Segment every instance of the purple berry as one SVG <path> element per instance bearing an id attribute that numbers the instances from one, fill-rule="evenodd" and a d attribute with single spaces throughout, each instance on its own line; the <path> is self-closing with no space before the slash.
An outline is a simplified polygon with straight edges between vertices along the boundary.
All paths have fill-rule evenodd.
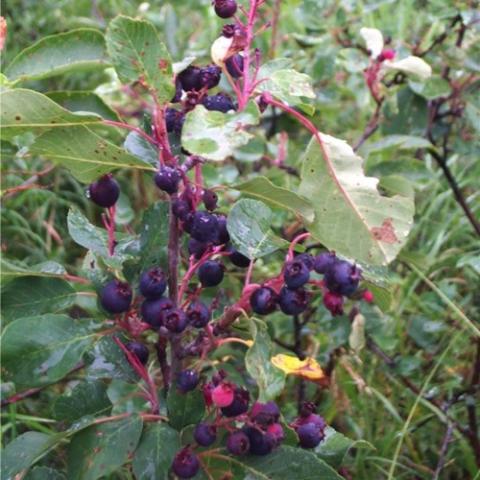
<path id="1" fill-rule="evenodd" d="M 107 208 L 112 207 L 118 200 L 120 193 L 120 188 L 118 182 L 113 178 L 111 174 L 108 174 L 103 176 L 98 180 L 90 184 L 88 188 L 89 197 L 93 202 L 102 207 Z"/>
<path id="2" fill-rule="evenodd" d="M 178 189 L 178 185 L 180 181 L 180 175 L 177 169 L 170 167 L 166 166 L 162 166 L 155 176 L 155 182 L 157 186 L 160 190 L 164 191 L 170 194 L 176 193 Z"/>
<path id="3" fill-rule="evenodd" d="M 314 263 L 315 259 L 311 254 L 307 253 L 303 253 L 296 256 L 295 256 L 294 260 L 297 260 L 303 262 L 308 269 L 311 270 L 314 268 Z"/>
<path id="4" fill-rule="evenodd" d="M 329 268 L 325 274 L 324 279 L 326 287 L 332 292 L 342 295 L 348 296 L 354 293 L 358 286 L 361 276 L 361 271 L 357 266 L 342 260 L 336 260 L 333 265 Z"/>
<path id="5" fill-rule="evenodd" d="M 216 65 L 210 65 L 205 67 L 201 68 L 200 74 L 200 78 L 202 86 L 208 89 L 214 88 L 219 84 L 221 76 L 221 68 Z"/>
<path id="6" fill-rule="evenodd" d="M 323 303 L 326 308 L 330 311 L 333 316 L 342 315 L 343 313 L 343 305 L 344 301 L 343 296 L 329 291 L 326 291 L 323 296 Z"/>
<path id="7" fill-rule="evenodd" d="M 221 93 L 217 93 L 219 94 L 209 96 L 205 96 L 202 101 L 203 106 L 208 110 L 213 111 L 218 111 L 224 113 L 226 113 L 231 110 L 235 110 L 235 106 L 231 98 L 227 94 Z"/>
<path id="8" fill-rule="evenodd" d="M 229 73 L 232 78 L 237 79 L 243 76 L 244 60 L 242 55 L 238 53 L 230 57 L 225 61 L 225 65 Z"/>
<path id="9" fill-rule="evenodd" d="M 331 252 L 324 252 L 317 255 L 314 259 L 314 269 L 317 273 L 321 274 L 325 274 L 335 262 L 336 258 L 335 253 Z"/>
<path id="10" fill-rule="evenodd" d="M 199 267 L 198 272 L 198 277 L 203 287 L 211 287 L 216 286 L 222 282 L 224 275 L 224 266 L 220 262 L 213 260 L 208 260 Z"/>
<path id="11" fill-rule="evenodd" d="M 273 449 L 276 445 L 275 439 L 270 433 L 265 433 L 261 430 L 257 428 L 253 427 L 245 427 L 244 430 L 247 435 L 249 439 L 250 445 L 250 453 L 261 456 L 269 454 Z"/>
<path id="12" fill-rule="evenodd" d="M 217 436 L 216 431 L 216 426 L 202 422 L 197 424 L 194 431 L 193 435 L 195 440 L 198 444 L 202 446 L 207 447 L 213 444 L 216 440 Z"/>
<path id="13" fill-rule="evenodd" d="M 214 244 L 217 245 L 223 245 L 229 242 L 230 238 L 227 227 L 227 217 L 223 215 L 217 215 L 217 220 L 218 226 L 216 238 L 214 240 Z"/>
<path id="14" fill-rule="evenodd" d="M 167 108 L 165 114 L 165 120 L 167 132 L 171 133 L 175 133 L 180 136 L 185 118 L 185 114 L 182 112 L 172 108 Z"/>
<path id="15" fill-rule="evenodd" d="M 241 253 L 237 250 L 231 247 L 230 251 L 229 260 L 236 266 L 241 268 L 245 268 L 249 267 L 250 263 L 250 259 Z"/>
<path id="16" fill-rule="evenodd" d="M 322 432 L 326 427 L 326 423 L 324 419 L 319 415 L 314 413 L 310 413 L 310 414 L 302 417 L 298 419 L 297 420 L 298 425 L 302 425 L 310 423 L 311 424 L 315 425 L 317 429 L 318 429 Z"/>
<path id="17" fill-rule="evenodd" d="M 215 13 L 221 18 L 226 19 L 232 17 L 236 12 L 237 8 L 237 4 L 235 0 L 214 0 L 214 5 Z"/>
<path id="18" fill-rule="evenodd" d="M 306 423 L 299 426 L 296 431 L 299 438 L 300 447 L 309 449 L 314 448 L 320 443 L 324 436 L 323 431 L 317 427 L 314 423 Z"/>
<path id="19" fill-rule="evenodd" d="M 181 199 L 175 199 L 172 203 L 172 213 L 179 219 L 183 221 L 185 221 L 192 210 L 190 204 L 187 200 Z"/>
<path id="20" fill-rule="evenodd" d="M 177 308 L 173 308 L 168 310 L 164 310 L 161 315 L 162 323 L 170 332 L 175 333 L 180 333 L 184 331 L 187 326 L 187 319 L 185 314 L 182 309 Z"/>
<path id="21" fill-rule="evenodd" d="M 217 238 L 218 234 L 218 220 L 217 216 L 208 212 L 202 211 L 197 211 L 193 216 L 191 223 L 190 233 L 193 238 L 201 242 L 213 242 Z"/>
<path id="22" fill-rule="evenodd" d="M 250 396 L 249 392 L 241 387 L 237 387 L 234 392 L 234 397 L 233 402 L 229 405 L 225 407 L 221 408 L 222 414 L 227 417 L 233 417 L 241 415 L 248 411 Z"/>
<path id="23" fill-rule="evenodd" d="M 226 446 L 227 446 L 227 449 L 232 455 L 239 456 L 246 454 L 250 448 L 250 442 L 248 436 L 243 431 L 237 430 L 229 435 Z"/>
<path id="24" fill-rule="evenodd" d="M 275 442 L 275 446 L 277 446 L 281 444 L 285 438 L 285 434 L 282 426 L 278 423 L 273 423 L 267 427 L 267 433 L 271 435 Z"/>
<path id="25" fill-rule="evenodd" d="M 202 199 L 206 209 L 210 211 L 216 210 L 217 206 L 218 198 L 217 194 L 213 191 L 208 189 L 204 191 L 202 195 Z"/>
<path id="26" fill-rule="evenodd" d="M 305 311 L 308 305 L 310 299 L 310 295 L 307 291 L 302 288 L 297 289 L 293 290 L 284 286 L 280 292 L 279 299 L 279 304 L 280 308 L 285 314 L 290 315 L 297 315 Z"/>
<path id="27" fill-rule="evenodd" d="M 200 463 L 198 458 L 195 454 L 189 447 L 185 447 L 176 454 L 172 463 L 172 470 L 175 475 L 182 479 L 186 479 L 194 477 L 198 472 L 200 467 Z"/>
<path id="28" fill-rule="evenodd" d="M 252 407 L 250 414 L 252 421 L 264 427 L 274 423 L 278 421 L 280 417 L 280 411 L 278 407 L 275 402 L 271 401 L 264 403 L 256 402 Z"/>
<path id="29" fill-rule="evenodd" d="M 250 304 L 253 311 L 258 314 L 262 315 L 266 315 L 272 313 L 276 308 L 278 297 L 274 290 L 269 287 L 261 287 L 253 292 L 250 298 Z"/>
<path id="30" fill-rule="evenodd" d="M 150 325 L 155 329 L 158 329 L 163 324 L 162 313 L 173 308 L 173 302 L 168 298 L 164 297 L 159 299 L 148 299 L 143 302 L 141 306 L 141 312 L 143 320 Z"/>
<path id="31" fill-rule="evenodd" d="M 102 289 L 100 293 L 100 302 L 102 306 L 107 312 L 115 314 L 122 313 L 128 311 L 130 307 L 132 299 L 132 291 L 128 283 L 122 282 L 115 279 L 106 284 Z"/>
<path id="32" fill-rule="evenodd" d="M 145 298 L 149 299 L 153 299 L 160 298 L 166 290 L 167 283 L 165 274 L 160 267 L 153 267 L 141 274 L 139 284 L 140 291 Z"/>
<path id="33" fill-rule="evenodd" d="M 188 321 L 188 323 L 197 328 L 202 328 L 206 326 L 211 318 L 211 314 L 209 308 L 202 302 L 197 300 L 191 303 L 188 308 L 186 313 Z"/>
<path id="34" fill-rule="evenodd" d="M 180 101 L 181 100 L 182 92 L 182 86 L 180 80 L 177 78 L 175 81 L 175 87 L 176 89 L 174 97 L 172 98 L 170 102 L 172 103 L 176 103 Z"/>
<path id="35" fill-rule="evenodd" d="M 141 343 L 132 341 L 132 342 L 127 343 L 125 346 L 132 354 L 136 356 L 140 363 L 144 365 L 148 362 L 149 352 L 147 347 Z"/>
<path id="36" fill-rule="evenodd" d="M 192 65 L 188 67 L 177 76 L 181 84 L 183 90 L 187 92 L 193 90 L 199 90 L 202 88 L 201 75 L 201 68 Z"/>
<path id="37" fill-rule="evenodd" d="M 193 370 L 186 369 L 179 372 L 176 381 L 177 388 L 183 393 L 186 393 L 193 390 L 197 387 L 200 379 L 198 373 Z"/>
<path id="38" fill-rule="evenodd" d="M 285 264 L 284 271 L 284 280 L 287 287 L 291 289 L 296 289 L 302 286 L 308 282 L 310 275 L 308 267 L 302 261 L 297 259 L 293 259 Z"/>
<path id="39" fill-rule="evenodd" d="M 190 255 L 193 255 L 196 259 L 200 259 L 204 253 L 205 253 L 208 248 L 208 244 L 206 243 L 201 242 L 193 238 L 190 238 L 188 242 L 188 251 Z"/>

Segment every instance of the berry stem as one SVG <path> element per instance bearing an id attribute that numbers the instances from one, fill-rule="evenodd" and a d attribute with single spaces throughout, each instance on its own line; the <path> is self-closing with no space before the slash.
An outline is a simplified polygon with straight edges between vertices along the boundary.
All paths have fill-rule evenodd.
<path id="1" fill-rule="evenodd" d="M 159 157 L 159 164 L 173 164 L 177 162 L 171 151 L 166 128 L 165 119 L 165 107 L 159 104 L 154 97 L 155 104 L 153 112 L 153 119 L 155 130 L 155 134 L 157 141 L 160 146 Z"/>
<path id="2" fill-rule="evenodd" d="M 114 205 L 107 209 L 107 213 L 102 214 L 102 221 L 107 231 L 108 239 L 108 247 L 109 255 L 112 256 L 114 255 L 114 250 L 116 245 L 115 234 L 115 224 L 116 206 Z"/>
<path id="3" fill-rule="evenodd" d="M 294 256 L 293 254 L 295 246 L 301 241 L 311 236 L 309 232 L 301 234 L 294 238 L 290 244 L 286 257 L 286 261 L 288 261 L 292 260 Z"/>

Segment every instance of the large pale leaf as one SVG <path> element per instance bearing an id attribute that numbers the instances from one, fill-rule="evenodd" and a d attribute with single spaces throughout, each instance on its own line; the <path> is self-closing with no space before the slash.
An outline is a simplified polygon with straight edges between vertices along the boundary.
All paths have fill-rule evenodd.
<path id="1" fill-rule="evenodd" d="M 272 212 L 264 203 L 256 200 L 248 199 L 242 199 L 235 203 L 228 216 L 227 221 L 227 228 L 233 244 L 240 252 L 252 259 L 261 257 L 273 252 L 278 249 L 284 247 L 288 247 L 288 242 L 275 235 L 271 230 L 272 218 Z"/>
<path id="2" fill-rule="evenodd" d="M 2 370 L 6 381 L 13 381 L 18 388 L 31 388 L 51 384 L 61 379 L 73 369 L 81 359 L 83 354 L 93 342 L 95 334 L 91 323 L 87 320 L 74 320 L 66 315 L 47 315 L 22 318 L 12 322 L 6 327 L 1 341 L 2 349 Z"/>
<path id="3" fill-rule="evenodd" d="M 260 114 L 258 107 L 252 100 L 242 112 L 233 114 L 226 114 L 216 111 L 209 111 L 201 105 L 197 105 L 195 109 L 187 114 L 185 122 L 182 130 L 182 137 L 181 142 L 183 147 L 191 153 L 198 155 L 210 160 L 221 161 L 229 156 L 233 155 L 235 149 L 246 144 L 252 138 L 252 134 L 246 131 L 246 127 L 259 124 Z"/>
<path id="4" fill-rule="evenodd" d="M 307 198 L 315 199 L 315 221 L 308 226 L 311 234 L 328 248 L 348 257 L 370 264 L 386 264 L 392 261 L 401 249 L 413 224 L 414 203 L 412 196 L 399 196 L 387 197 L 380 195 L 377 189 L 378 179 L 365 176 L 362 167 L 362 160 L 345 141 L 326 135 L 320 135 L 329 159 L 323 158 L 318 142 L 314 137 L 308 146 L 303 159 L 302 179 L 299 193 Z"/>
<path id="5" fill-rule="evenodd" d="M 143 424 L 141 418 L 132 416 L 121 420 L 110 422 L 89 427 L 74 435 L 68 449 L 68 480 L 95 480 L 101 477 L 106 477 L 117 470 L 131 458 L 139 441 L 142 431 Z"/>
<path id="6" fill-rule="evenodd" d="M 92 29 L 78 29 L 67 32 L 45 37 L 33 45 L 20 52 L 8 66 L 5 73 L 9 80 L 15 81 L 36 80 L 46 78 L 73 71 L 103 68 L 110 66 L 106 53 L 104 38 L 100 31 Z"/>
<path id="7" fill-rule="evenodd" d="M 180 440 L 178 432 L 166 425 L 161 423 L 156 423 L 147 426 L 144 430 L 133 461 L 133 471 L 137 480 L 158 480 L 167 478 L 174 456 L 181 446 Z"/>
<path id="8" fill-rule="evenodd" d="M 360 29 L 360 34 L 363 38 L 372 58 L 377 58 L 383 49 L 384 44 L 383 35 L 380 30 L 373 28 L 368 28 L 364 27 Z"/>
<path id="9" fill-rule="evenodd" d="M 431 76 L 432 72 L 430 65 L 426 63 L 423 59 L 415 56 L 409 56 L 403 59 L 395 61 L 385 61 L 384 65 L 386 69 L 397 71 L 417 77 L 421 80 L 427 80 Z"/>
<path id="10" fill-rule="evenodd" d="M 43 94 L 31 90 L 23 89 L 16 89 L 12 90 L 7 90 L 0 93 L 1 116 L 0 119 L 2 127 L 2 139 L 8 140 L 15 136 L 30 130 L 35 133 L 41 133 L 52 128 L 70 127 L 85 124 L 99 124 L 102 119 L 96 115 L 75 114 L 66 110 Z"/>
<path id="11" fill-rule="evenodd" d="M 231 187 L 240 191 L 248 196 L 256 198 L 264 202 L 274 208 L 279 208 L 290 211 L 295 214 L 300 216 L 311 222 L 314 218 L 314 211 L 311 202 L 292 191 L 272 184 L 270 180 L 265 177 L 260 176 Z"/>
<path id="12" fill-rule="evenodd" d="M 259 390 L 259 401 L 266 401 L 271 400 L 278 396 L 283 390 L 285 382 L 285 374 L 273 365 L 271 361 L 272 353 L 273 349 L 271 340 L 266 330 L 265 324 L 252 321 L 252 335 L 254 339 L 254 343 L 249 349 L 245 357 L 245 363 L 248 373 L 256 380 Z"/>
<path id="13" fill-rule="evenodd" d="M 36 139 L 31 148 L 32 152 L 46 157 L 50 160 L 69 169 L 76 178 L 83 182 L 90 182 L 111 171 L 118 168 L 123 168 L 147 170 L 154 170 L 151 166 L 101 137 L 85 126 L 57 128 L 46 132 Z"/>
<path id="14" fill-rule="evenodd" d="M 168 102 L 173 96 L 175 91 L 173 80 L 172 64 L 170 56 L 165 46 L 160 40 L 154 26 L 150 23 L 142 20 L 137 20 L 123 16 L 117 16 L 108 26 L 106 37 L 108 53 L 121 81 L 125 83 L 140 82 L 149 88 L 156 96 L 160 103 Z"/>

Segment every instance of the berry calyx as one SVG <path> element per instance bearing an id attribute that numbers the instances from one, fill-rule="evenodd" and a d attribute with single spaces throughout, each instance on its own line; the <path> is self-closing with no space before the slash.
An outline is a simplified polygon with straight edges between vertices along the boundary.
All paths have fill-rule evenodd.
<path id="1" fill-rule="evenodd" d="M 165 274 L 160 267 L 153 267 L 148 270 L 142 273 L 140 277 L 139 286 L 140 291 L 145 298 L 150 299 L 160 298 L 166 290 L 167 283 Z"/>
<path id="2" fill-rule="evenodd" d="M 199 301 L 193 301 L 189 306 L 186 312 L 188 323 L 196 328 L 202 328 L 206 326 L 211 318 L 211 314 L 209 309 L 203 302 Z"/>
<path id="3" fill-rule="evenodd" d="M 197 211 L 193 216 L 191 223 L 190 233 L 193 238 L 201 242 L 213 242 L 217 238 L 218 234 L 218 220 L 217 216 L 211 213 L 204 211 Z"/>
<path id="4" fill-rule="evenodd" d="M 88 188 L 88 195 L 91 200 L 98 205 L 105 208 L 112 207 L 118 200 L 120 193 L 120 188 L 118 183 L 111 174 L 108 174 L 103 176 L 98 180 L 90 184 Z"/>
<path id="5" fill-rule="evenodd" d="M 224 407 L 228 407 L 234 401 L 234 397 L 235 389 L 231 384 L 227 383 L 221 383 L 213 388 L 211 392 L 211 399 L 214 405 L 220 408 Z"/>
<path id="6" fill-rule="evenodd" d="M 231 110 L 235 110 L 235 106 L 232 99 L 227 94 L 219 93 L 215 95 L 205 96 L 202 101 L 202 105 L 209 111 L 218 111 L 224 113 L 226 113 Z"/>
<path id="7" fill-rule="evenodd" d="M 147 347 L 141 343 L 133 341 L 132 342 L 128 342 L 125 346 L 129 352 L 136 356 L 140 363 L 144 365 L 148 362 L 149 352 Z"/>
<path id="8" fill-rule="evenodd" d="M 180 372 L 179 373 L 176 380 L 176 384 L 179 391 L 183 393 L 186 393 L 195 389 L 200 381 L 197 371 L 187 369 Z"/>
<path id="9" fill-rule="evenodd" d="M 217 436 L 216 431 L 216 426 L 202 422 L 197 424 L 194 431 L 193 436 L 195 440 L 198 444 L 202 446 L 207 447 L 213 444 L 216 440 Z"/>
<path id="10" fill-rule="evenodd" d="M 148 299 L 143 302 L 141 306 L 141 314 L 144 321 L 156 329 L 163 325 L 162 313 L 173 308 L 173 302 L 168 298 L 161 298 L 157 299 Z"/>
<path id="11" fill-rule="evenodd" d="M 198 277 L 203 287 L 211 287 L 219 285 L 222 281 L 224 276 L 224 266 L 219 262 L 215 260 L 208 260 L 199 267 L 198 272 Z"/>
<path id="12" fill-rule="evenodd" d="M 335 263 L 336 257 L 335 253 L 331 252 L 324 252 L 317 255 L 314 259 L 314 263 L 313 267 L 316 272 L 320 274 L 325 274 L 333 265 Z"/>
<path id="13" fill-rule="evenodd" d="M 215 13 L 221 18 L 226 19 L 232 17 L 236 12 L 237 8 L 237 4 L 235 0 L 214 0 L 214 5 Z"/>
<path id="14" fill-rule="evenodd" d="M 202 200 L 207 210 L 212 211 L 216 209 L 217 207 L 218 197 L 216 193 L 214 191 L 206 189 L 203 193 L 202 196 Z"/>
<path id="15" fill-rule="evenodd" d="M 323 303 L 326 308 L 330 311 L 333 316 L 343 315 L 343 305 L 344 301 L 343 296 L 329 291 L 326 291 L 323 296 Z"/>
<path id="16" fill-rule="evenodd" d="M 314 263 L 315 259 L 314 258 L 311 254 L 307 253 L 303 253 L 296 256 L 295 256 L 294 260 L 299 261 L 300 261 L 309 269 L 307 270 L 312 270 L 314 267 Z"/>
<path id="17" fill-rule="evenodd" d="M 172 463 L 172 470 L 175 475 L 182 479 L 186 479 L 194 477 L 198 472 L 200 467 L 200 463 L 198 458 L 193 451 L 189 447 L 185 447 L 176 454 Z"/>
<path id="18" fill-rule="evenodd" d="M 226 446 L 227 446 L 227 449 L 232 455 L 239 456 L 246 454 L 250 448 L 250 444 L 249 437 L 243 431 L 237 430 L 229 435 Z"/>
<path id="19" fill-rule="evenodd" d="M 237 387 L 234 392 L 234 398 L 231 404 L 225 407 L 221 408 L 222 414 L 227 417 L 233 417 L 241 415 L 248 411 L 250 396 L 249 392 L 241 387 Z"/>
<path id="20" fill-rule="evenodd" d="M 184 331 L 187 326 L 187 319 L 185 313 L 179 308 L 173 308 L 168 310 L 164 310 L 161 315 L 162 323 L 170 332 L 175 333 L 180 333 Z"/>
<path id="21" fill-rule="evenodd" d="M 294 259 L 286 263 L 284 269 L 284 280 L 287 287 L 291 289 L 295 289 L 300 287 L 307 283 L 310 277 L 309 270 L 305 263 L 298 259 Z"/>
<path id="22" fill-rule="evenodd" d="M 166 166 L 162 166 L 159 170 L 155 175 L 155 182 L 157 186 L 160 190 L 164 191 L 169 194 L 177 193 L 179 183 L 181 178 L 179 173 L 177 169 L 170 167 Z"/>
<path id="23" fill-rule="evenodd" d="M 336 260 L 332 266 L 325 273 L 324 279 L 326 287 L 332 292 L 342 295 L 348 296 L 354 293 L 358 286 L 361 276 L 361 270 L 355 265 L 353 265 L 347 261 L 341 260 Z"/>
<path id="24" fill-rule="evenodd" d="M 250 303 L 252 310 L 256 313 L 260 315 L 266 315 L 271 313 L 275 310 L 278 301 L 278 297 L 274 290 L 269 287 L 261 287 L 253 292 L 250 298 Z"/>
<path id="25" fill-rule="evenodd" d="M 131 288 L 128 283 L 114 279 L 106 284 L 102 289 L 99 295 L 101 305 L 107 312 L 116 314 L 125 312 L 129 310 L 133 296 Z"/>

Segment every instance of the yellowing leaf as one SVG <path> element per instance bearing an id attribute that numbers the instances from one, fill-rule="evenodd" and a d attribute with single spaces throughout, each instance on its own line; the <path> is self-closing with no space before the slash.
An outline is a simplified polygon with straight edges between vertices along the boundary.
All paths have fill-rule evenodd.
<path id="1" fill-rule="evenodd" d="M 273 365 L 285 372 L 288 375 L 295 375 L 314 382 L 320 382 L 322 383 L 326 381 L 326 376 L 319 364 L 314 358 L 308 357 L 304 360 L 301 360 L 296 357 L 283 354 L 279 354 L 270 359 Z"/>

